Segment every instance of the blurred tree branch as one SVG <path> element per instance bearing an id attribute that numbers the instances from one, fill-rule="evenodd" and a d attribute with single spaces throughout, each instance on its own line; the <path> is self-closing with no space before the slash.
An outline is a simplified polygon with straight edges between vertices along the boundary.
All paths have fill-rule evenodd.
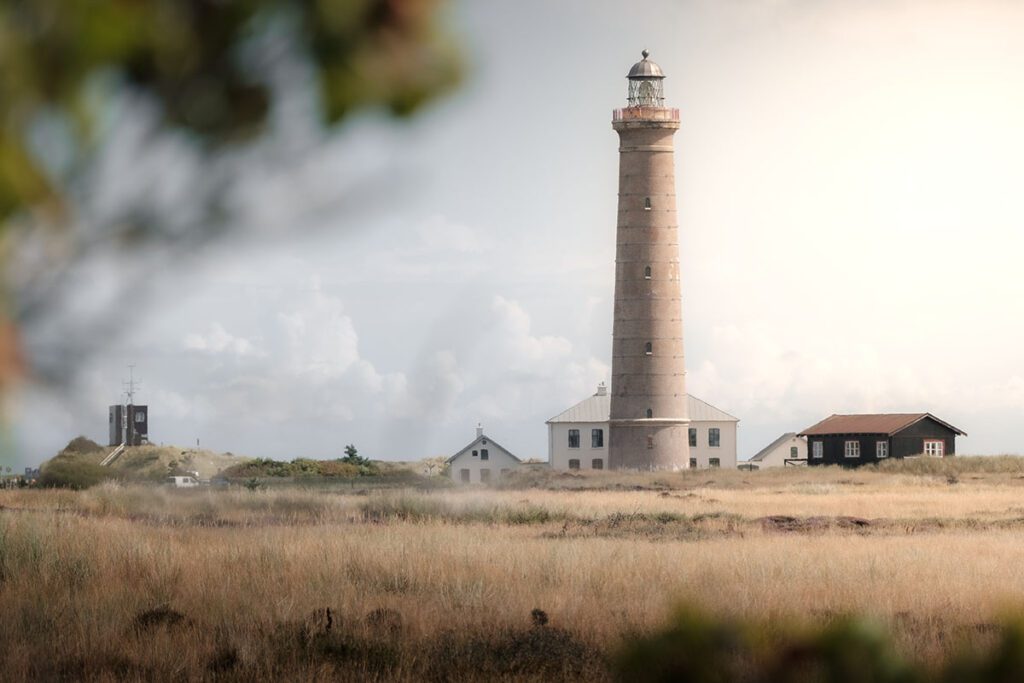
<path id="1" fill-rule="evenodd" d="M 260 144 L 276 111 L 295 93 L 282 85 L 281 71 L 299 61 L 310 78 L 316 112 L 323 128 L 331 128 L 359 109 L 379 107 L 405 117 L 458 82 L 460 60 L 442 26 L 443 0 L 0 0 L 0 392 L 26 370 L 26 355 L 19 348 L 19 325 L 51 314 L 69 272 L 91 252 L 108 248 L 139 250 L 156 244 L 182 255 L 234 226 L 227 201 L 235 177 L 246 168 L 245 150 Z M 150 132 L 153 142 L 172 134 L 187 143 L 205 172 L 186 221 L 158 202 L 137 202 L 108 215 L 90 210 L 90 182 L 96 176 L 110 106 L 127 98 L 142 101 L 155 112 Z M 75 339 L 62 339 L 62 353 L 75 353 Z M 87 348 L 92 329 L 84 329 L 79 350 Z"/>

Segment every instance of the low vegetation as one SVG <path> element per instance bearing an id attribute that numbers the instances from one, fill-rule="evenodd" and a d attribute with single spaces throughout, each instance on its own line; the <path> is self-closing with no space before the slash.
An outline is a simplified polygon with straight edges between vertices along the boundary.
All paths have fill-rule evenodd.
<path id="1" fill-rule="evenodd" d="M 266 679 L 513 680 L 873 681 L 986 680 L 997 665 L 1016 681 L 1024 648 L 1013 614 L 1024 606 L 1024 581 L 1015 568 L 1024 564 L 1022 484 L 1006 463 L 987 470 L 966 457 L 957 471 L 795 469 L 759 472 L 706 471 L 659 475 L 526 473 L 495 488 L 445 489 L 295 486 L 184 490 L 108 481 L 83 491 L 18 489 L 0 492 L 0 638 L 9 679 L 135 680 L 168 678 L 242 680 Z M 840 680 L 832 669 L 854 673 Z"/>

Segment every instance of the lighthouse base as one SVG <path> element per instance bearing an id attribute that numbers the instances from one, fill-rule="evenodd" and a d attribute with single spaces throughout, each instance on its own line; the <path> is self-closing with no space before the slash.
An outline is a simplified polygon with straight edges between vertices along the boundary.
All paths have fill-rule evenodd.
<path id="1" fill-rule="evenodd" d="M 619 469 L 653 471 L 675 471 L 689 468 L 689 444 L 688 421 L 646 420 L 612 420 L 609 431 L 609 469 Z"/>

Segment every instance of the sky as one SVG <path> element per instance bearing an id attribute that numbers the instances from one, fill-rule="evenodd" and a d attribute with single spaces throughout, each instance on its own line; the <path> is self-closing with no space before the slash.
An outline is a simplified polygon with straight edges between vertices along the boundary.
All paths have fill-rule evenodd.
<path id="1" fill-rule="evenodd" d="M 151 440 L 280 459 L 339 457 L 349 442 L 370 458 L 405 460 L 452 454 L 473 438 L 476 424 L 521 458 L 547 458 L 546 420 L 590 394 L 610 373 L 618 149 L 610 111 L 625 104 L 626 73 L 645 47 L 664 70 L 667 105 L 680 108 L 682 125 L 675 138 L 688 391 L 739 418 L 739 459 L 746 459 L 783 432 L 800 430 L 833 413 L 929 411 L 969 433 L 957 443 L 960 454 L 1024 453 L 1024 290 L 1019 273 L 1024 240 L 1024 40 L 1024 6 L 992 0 L 709 0 L 646 2 L 466 0 L 452 4 L 447 19 L 462 47 L 468 76 L 460 89 L 407 122 L 372 112 L 359 116 L 304 153 L 255 159 L 232 200 L 250 239 L 209 246 L 170 261 L 145 261 L 152 284 L 131 302 L 132 313 L 63 387 L 26 387 L 13 403 L 17 464 L 38 464 L 79 433 L 105 444 L 108 405 L 119 401 L 130 363 L 141 385 L 136 401 L 150 405 Z M 154 187 L 172 208 L 189 192 L 190 156 L 173 145 L 143 150 L 126 113 L 95 192 L 113 197 Z M 109 254 L 84 269 L 68 309 L 81 314 L 115 288 L 124 266 Z"/>

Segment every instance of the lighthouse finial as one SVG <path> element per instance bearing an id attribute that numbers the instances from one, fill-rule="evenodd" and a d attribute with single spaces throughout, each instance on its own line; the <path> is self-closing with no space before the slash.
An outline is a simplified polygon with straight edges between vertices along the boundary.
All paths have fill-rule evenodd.
<path id="1" fill-rule="evenodd" d="M 649 54 L 650 54 L 648 50 L 646 48 L 642 50 L 642 56 L 644 59 L 648 58 Z"/>

